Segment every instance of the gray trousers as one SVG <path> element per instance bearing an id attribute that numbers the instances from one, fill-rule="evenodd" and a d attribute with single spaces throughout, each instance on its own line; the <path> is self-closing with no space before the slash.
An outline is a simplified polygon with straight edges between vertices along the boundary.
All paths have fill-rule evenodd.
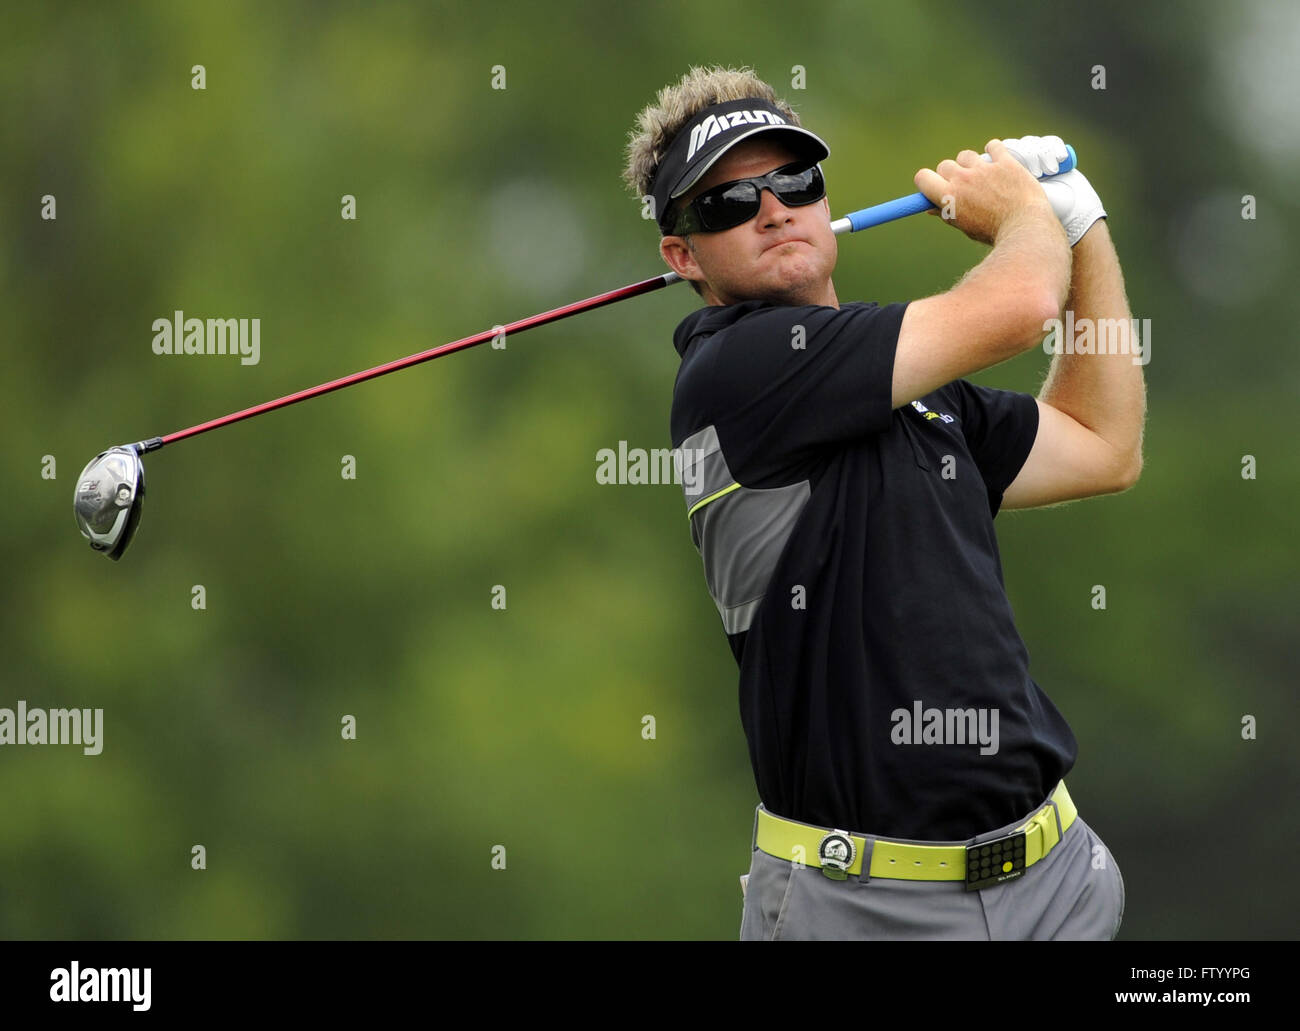
<path id="1" fill-rule="evenodd" d="M 1079 815 L 1051 853 L 1028 868 L 1022 878 L 968 893 L 962 882 L 933 882 L 851 875 L 841 882 L 826 877 L 819 868 L 792 863 L 753 848 L 750 871 L 741 881 L 744 900 L 740 940 L 1109 940 L 1115 938 L 1122 920 L 1126 894 L 1122 874 L 1106 846 Z M 982 840 L 1009 833 L 1032 817 L 1032 812 L 1009 826 L 977 836 Z M 915 844 L 967 844 L 972 842 L 911 842 Z M 863 862 L 864 871 L 871 864 L 869 851 Z"/>

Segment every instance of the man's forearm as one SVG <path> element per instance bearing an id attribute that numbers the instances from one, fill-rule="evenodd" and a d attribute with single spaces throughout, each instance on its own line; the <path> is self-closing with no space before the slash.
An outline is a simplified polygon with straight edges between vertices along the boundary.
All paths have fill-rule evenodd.
<path id="1" fill-rule="evenodd" d="M 1102 438 L 1115 450 L 1117 466 L 1135 476 L 1141 464 L 1141 448 L 1145 409 L 1144 361 L 1149 357 L 1149 340 L 1138 340 L 1132 330 L 1130 312 L 1119 261 L 1105 221 L 1100 219 L 1073 248 L 1070 291 L 1066 303 L 1066 313 L 1072 313 L 1076 337 L 1089 326 L 1081 321 L 1089 319 L 1093 338 L 1092 353 L 1074 353 L 1076 348 L 1058 332 L 1058 348 L 1039 396 L 1040 401 L 1064 412 Z M 1139 343 L 1143 352 L 1139 360 Z"/>
<path id="2" fill-rule="evenodd" d="M 1063 229 L 1046 203 L 1033 208 L 1015 212 L 1002 223 L 988 256 L 966 273 L 950 293 L 962 296 L 967 312 L 975 312 L 983 325 L 997 325 L 997 336 L 1002 352 L 989 360 L 990 365 L 1040 345 L 1044 336 L 1043 319 L 1054 314 L 1059 315 L 1071 283 L 1071 252 Z M 989 309 L 987 318 L 978 315 L 981 306 Z"/>
<path id="3" fill-rule="evenodd" d="M 1052 299 L 1052 307 L 1058 310 L 1072 283 L 1072 251 L 1066 244 L 1066 237 L 1048 206 L 1044 205 L 1030 210 L 1019 211 L 1005 221 L 993 243 L 993 249 L 973 274 L 987 280 L 999 281 L 1015 292 L 1022 291 L 1030 285 Z"/>

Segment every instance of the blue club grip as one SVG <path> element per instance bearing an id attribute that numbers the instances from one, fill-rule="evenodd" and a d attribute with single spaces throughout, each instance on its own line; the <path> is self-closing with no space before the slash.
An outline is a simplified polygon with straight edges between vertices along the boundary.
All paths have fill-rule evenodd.
<path id="1" fill-rule="evenodd" d="M 935 207 L 921 192 L 916 193 L 853 212 L 845 216 L 850 224 L 850 232 L 854 232 L 912 215 L 920 213 Z M 1067 157 L 1060 165 L 1057 174 L 1065 173 L 1073 169 L 1077 163 L 1077 156 L 1073 147 L 1067 144 Z"/>

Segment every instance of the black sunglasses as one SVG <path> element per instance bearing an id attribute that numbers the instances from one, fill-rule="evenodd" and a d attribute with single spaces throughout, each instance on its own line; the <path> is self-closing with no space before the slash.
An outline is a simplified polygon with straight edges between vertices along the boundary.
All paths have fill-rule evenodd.
<path id="1" fill-rule="evenodd" d="M 768 188 L 784 205 L 792 207 L 805 206 L 821 200 L 825 195 L 825 181 L 819 166 L 797 161 L 764 175 L 723 183 L 700 194 L 680 213 L 672 230 L 673 235 L 684 235 L 689 233 L 722 231 L 743 224 L 755 216 L 760 211 L 762 190 Z"/>

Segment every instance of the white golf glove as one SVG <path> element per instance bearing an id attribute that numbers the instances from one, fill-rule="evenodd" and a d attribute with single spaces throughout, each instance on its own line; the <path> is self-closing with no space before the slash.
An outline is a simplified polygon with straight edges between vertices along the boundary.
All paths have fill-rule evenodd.
<path id="1" fill-rule="evenodd" d="M 1100 198 L 1089 182 L 1077 168 L 1058 175 L 1059 163 L 1067 158 L 1065 143 L 1057 136 L 1026 136 L 1016 139 L 1007 139 L 1002 141 L 1012 155 L 1018 161 L 1040 180 L 1053 210 L 1067 233 L 1069 245 L 1073 247 L 1099 218 L 1106 217 Z"/>

